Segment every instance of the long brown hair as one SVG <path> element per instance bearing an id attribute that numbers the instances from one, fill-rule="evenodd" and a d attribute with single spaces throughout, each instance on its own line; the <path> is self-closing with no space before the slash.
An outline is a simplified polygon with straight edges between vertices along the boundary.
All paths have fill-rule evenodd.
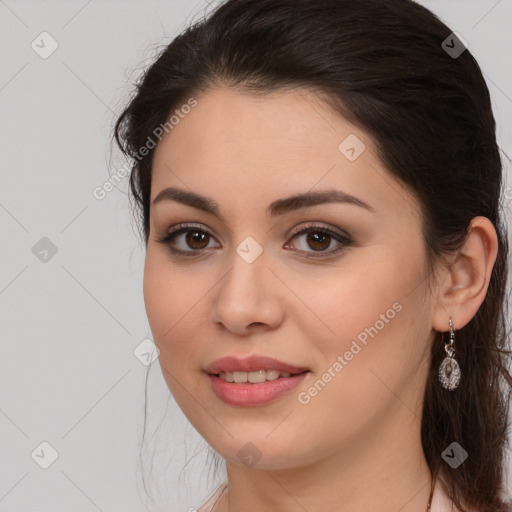
<path id="1" fill-rule="evenodd" d="M 130 184 L 145 242 L 149 234 L 149 210 L 153 148 L 141 158 L 140 149 L 155 139 L 155 127 L 164 126 L 170 114 L 193 95 L 218 83 L 258 93 L 296 86 L 320 90 L 340 114 L 372 135 L 385 166 L 417 196 L 423 215 L 423 235 L 431 269 L 439 259 L 461 249 L 472 217 L 485 216 L 494 224 L 498 238 L 498 253 L 484 302 L 472 320 L 457 332 L 456 355 L 462 371 L 462 380 L 457 390 L 447 391 L 439 385 L 436 372 L 445 354 L 442 334 L 437 332 L 431 351 L 431 368 L 425 392 L 421 436 L 424 452 L 434 477 L 442 472 L 448 494 L 462 511 L 465 505 L 479 511 L 505 512 L 512 509 L 504 500 L 504 460 L 512 379 L 507 368 L 510 355 L 505 317 L 508 246 L 505 225 L 502 218 L 502 168 L 489 92 L 477 62 L 452 34 L 452 30 L 427 9 L 410 0 L 228 0 L 211 14 L 188 28 L 167 45 L 137 83 L 132 100 L 117 120 L 114 136 L 122 151 L 133 160 Z M 453 441 L 461 445 L 470 456 L 456 469 L 449 468 L 441 455 Z M 460 51 L 460 55 L 450 54 L 443 42 L 447 40 Z"/>

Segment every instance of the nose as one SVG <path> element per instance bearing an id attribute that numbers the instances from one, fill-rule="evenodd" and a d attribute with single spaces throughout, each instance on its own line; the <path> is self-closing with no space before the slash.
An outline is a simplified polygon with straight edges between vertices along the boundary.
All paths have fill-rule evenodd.
<path id="1" fill-rule="evenodd" d="M 233 254 L 230 268 L 214 289 L 212 316 L 213 323 L 237 335 L 246 336 L 253 332 L 276 329 L 284 320 L 284 298 L 281 294 L 285 293 L 286 288 L 271 269 L 267 266 L 267 262 L 263 252 L 255 261 L 250 263 L 246 261 L 236 253 Z"/>

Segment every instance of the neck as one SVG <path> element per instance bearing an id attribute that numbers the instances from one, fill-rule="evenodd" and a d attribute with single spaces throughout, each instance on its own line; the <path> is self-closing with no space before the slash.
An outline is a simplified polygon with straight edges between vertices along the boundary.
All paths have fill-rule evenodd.
<path id="1" fill-rule="evenodd" d="M 426 512 L 431 490 L 431 474 L 421 446 L 420 420 L 400 403 L 398 415 L 396 410 L 385 418 L 379 418 L 376 425 L 367 426 L 367 431 L 359 432 L 353 439 L 311 464 L 299 467 L 278 470 L 249 468 L 227 461 L 228 489 L 215 508 L 215 512 L 248 512 L 254 510 L 265 512 L 296 511 L 321 512 L 366 512 L 373 509 L 382 512 Z M 374 435 L 367 433 L 372 428 Z"/>

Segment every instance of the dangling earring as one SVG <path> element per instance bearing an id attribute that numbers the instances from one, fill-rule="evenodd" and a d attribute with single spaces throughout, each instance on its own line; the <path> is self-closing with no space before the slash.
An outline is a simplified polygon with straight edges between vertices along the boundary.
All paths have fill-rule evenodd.
<path id="1" fill-rule="evenodd" d="M 450 331 L 449 338 L 449 342 L 445 344 L 446 357 L 441 364 L 439 370 L 439 379 L 442 385 L 445 389 L 452 390 L 458 387 L 460 381 L 461 373 L 459 365 L 453 356 L 455 355 L 454 344 L 455 335 L 453 329 L 452 319 L 450 317 L 449 323 Z"/>

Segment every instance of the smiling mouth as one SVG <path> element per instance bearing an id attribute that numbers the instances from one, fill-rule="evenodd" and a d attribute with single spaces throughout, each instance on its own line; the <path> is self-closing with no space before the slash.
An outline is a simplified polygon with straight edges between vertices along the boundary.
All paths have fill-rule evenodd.
<path id="1" fill-rule="evenodd" d="M 307 371 L 292 373 L 272 369 L 268 370 L 260 370 L 248 372 L 243 371 L 223 372 L 213 375 L 226 381 L 227 382 L 239 384 L 255 384 L 280 379 L 293 377 L 307 372 Z"/>

